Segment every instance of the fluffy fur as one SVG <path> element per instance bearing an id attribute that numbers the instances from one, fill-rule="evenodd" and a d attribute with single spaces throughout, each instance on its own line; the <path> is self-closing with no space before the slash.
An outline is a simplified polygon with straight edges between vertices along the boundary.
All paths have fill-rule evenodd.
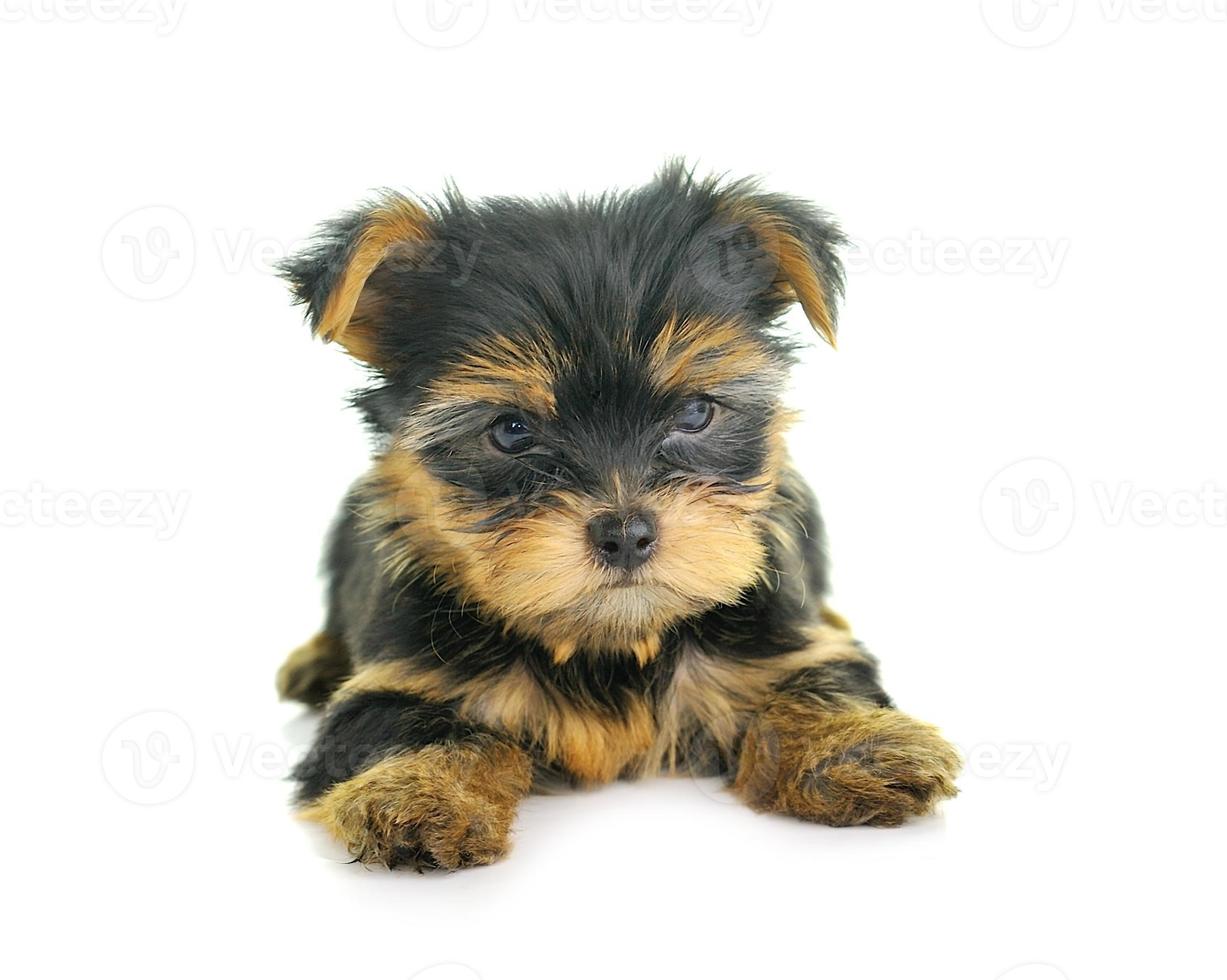
<path id="1" fill-rule="evenodd" d="M 453 868 L 492 861 L 504 852 L 516 804 L 535 780 L 593 784 L 663 771 L 720 772 L 750 805 L 830 824 L 895 824 L 953 794 L 958 757 L 932 728 L 897 712 L 879 685 L 875 662 L 822 602 L 827 587 L 822 526 L 812 494 L 789 462 L 784 435 L 791 417 L 779 400 L 794 354 L 777 321 L 790 303 L 799 303 L 819 335 L 834 343 L 841 234 L 823 211 L 744 181 L 698 180 L 681 165 L 670 165 L 642 189 L 588 199 L 467 201 L 454 191 L 427 203 L 391 192 L 323 226 L 313 244 L 283 270 L 317 334 L 340 344 L 372 369 L 372 385 L 354 397 L 376 439 L 375 459 L 344 502 L 327 551 L 330 608 L 323 632 L 291 655 L 277 679 L 281 695 L 327 707 L 316 743 L 296 772 L 304 815 L 325 825 L 363 861 Z"/>

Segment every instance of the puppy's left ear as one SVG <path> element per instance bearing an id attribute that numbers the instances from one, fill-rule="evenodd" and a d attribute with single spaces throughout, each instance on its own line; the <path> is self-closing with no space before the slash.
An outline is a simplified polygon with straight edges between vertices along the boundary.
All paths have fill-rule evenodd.
<path id="1" fill-rule="evenodd" d="M 838 250 L 848 242 L 832 218 L 820 209 L 796 198 L 760 192 L 742 187 L 726 194 L 720 208 L 724 219 L 748 230 L 768 261 L 771 277 L 765 299 L 781 308 L 798 301 L 811 325 L 833 348 L 836 344 L 837 305 L 844 292 L 845 277 Z"/>
<path id="2" fill-rule="evenodd" d="M 433 219 L 421 205 L 401 194 L 388 191 L 366 205 L 323 224 L 310 244 L 300 253 L 282 262 L 279 273 L 290 283 L 297 302 L 306 305 L 313 334 L 329 342 L 337 342 L 358 359 L 378 369 L 389 366 L 381 339 L 383 297 L 372 278 L 380 267 L 392 257 L 419 255 L 423 245 L 432 238 Z"/>

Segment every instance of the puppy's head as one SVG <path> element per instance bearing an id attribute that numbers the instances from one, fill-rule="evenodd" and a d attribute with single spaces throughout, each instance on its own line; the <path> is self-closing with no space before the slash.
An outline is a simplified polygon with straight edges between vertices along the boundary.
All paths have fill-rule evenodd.
<path id="1" fill-rule="evenodd" d="M 392 572 L 431 575 L 513 630 L 539 638 L 563 661 L 579 648 L 630 652 L 647 661 L 669 623 L 736 598 L 768 571 L 769 511 L 784 458 L 782 432 L 788 417 L 778 401 L 793 354 L 775 324 L 787 305 L 798 301 L 818 333 L 833 343 L 841 278 L 838 231 L 822 213 L 796 200 L 761 192 L 749 182 L 697 181 L 679 165 L 634 192 L 591 199 L 465 201 L 454 193 L 426 205 L 392 193 L 325 226 L 314 244 L 285 268 L 317 334 L 341 345 L 372 368 L 376 381 L 357 401 L 386 443 L 371 478 L 370 513 Z"/>

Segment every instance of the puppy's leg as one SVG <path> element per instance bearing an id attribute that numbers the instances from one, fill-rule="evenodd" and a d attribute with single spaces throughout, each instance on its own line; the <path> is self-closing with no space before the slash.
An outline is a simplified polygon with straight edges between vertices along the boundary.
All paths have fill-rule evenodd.
<path id="1" fill-rule="evenodd" d="M 429 702 L 411 694 L 365 685 L 362 671 L 337 696 L 324 719 L 314 747 L 294 773 L 302 785 L 299 797 L 304 817 L 322 824 L 361 861 L 393 867 L 404 865 L 452 869 L 492 863 L 508 851 L 510 828 L 519 802 L 528 792 L 533 777 L 529 754 L 505 737 L 463 722 L 450 706 Z"/>
<path id="2" fill-rule="evenodd" d="M 956 795 L 954 780 L 961 766 L 957 753 L 934 728 L 896 710 L 879 684 L 874 660 L 846 647 L 835 659 L 823 660 L 782 677 L 750 720 L 742 741 L 732 786 L 756 810 L 785 813 L 832 826 L 867 824 L 894 827 L 909 817 L 929 813 L 938 801 Z"/>
<path id="3" fill-rule="evenodd" d="M 278 671 L 276 685 L 279 696 L 284 700 L 294 700 L 313 706 L 323 705 L 332 694 L 352 673 L 351 659 L 344 642 L 326 632 L 321 632 L 291 653 Z"/>

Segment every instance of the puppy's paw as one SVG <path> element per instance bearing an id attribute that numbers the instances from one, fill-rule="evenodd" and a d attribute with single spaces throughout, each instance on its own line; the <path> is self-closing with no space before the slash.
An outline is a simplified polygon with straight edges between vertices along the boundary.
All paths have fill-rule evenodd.
<path id="1" fill-rule="evenodd" d="M 939 801 L 956 795 L 954 781 L 961 767 L 957 751 L 931 726 L 892 709 L 860 709 L 826 713 L 818 706 L 801 701 L 773 705 L 754 720 L 746 734 L 733 787 L 754 809 L 788 814 L 832 826 L 860 825 L 896 826 L 910 817 L 929 813 Z"/>
<path id="2" fill-rule="evenodd" d="M 302 810 L 302 817 L 321 823 L 362 863 L 399 867 L 456 869 L 493 863 L 508 851 L 510 830 L 519 800 L 528 792 L 533 772 L 527 754 L 513 745 L 492 741 L 438 744 L 387 759 L 337 785 Z"/>
<path id="3" fill-rule="evenodd" d="M 291 653 L 277 673 L 276 686 L 280 699 L 297 701 L 314 706 L 322 705 L 352 672 L 350 657 L 344 643 L 326 633 L 321 632 Z"/>

